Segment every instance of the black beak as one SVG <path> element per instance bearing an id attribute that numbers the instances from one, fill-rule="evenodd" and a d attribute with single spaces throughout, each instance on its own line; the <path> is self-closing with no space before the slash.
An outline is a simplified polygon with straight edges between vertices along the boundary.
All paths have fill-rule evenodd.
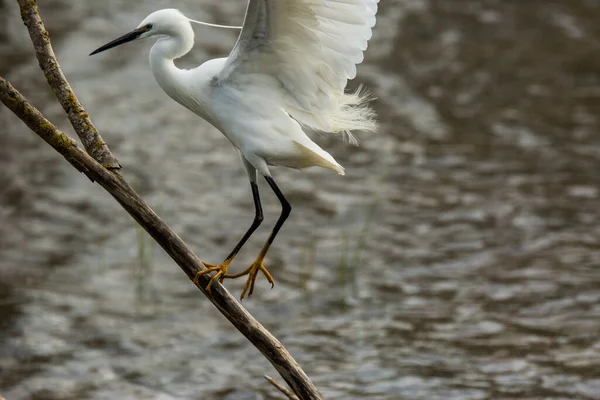
<path id="1" fill-rule="evenodd" d="M 149 25 L 147 25 L 136 29 L 118 38 L 100 47 L 89 54 L 91 56 L 120 45 L 134 40 L 139 38 L 142 34 L 148 31 L 152 27 Z"/>

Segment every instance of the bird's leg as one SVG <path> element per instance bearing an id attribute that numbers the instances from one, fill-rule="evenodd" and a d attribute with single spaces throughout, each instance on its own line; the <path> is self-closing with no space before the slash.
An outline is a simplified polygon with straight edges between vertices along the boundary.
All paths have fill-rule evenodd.
<path id="1" fill-rule="evenodd" d="M 261 205 L 257 182 L 251 181 L 251 186 L 255 208 L 255 216 L 252 224 L 239 242 L 227 257 L 220 265 L 216 265 L 203 262 L 203 263 L 207 268 L 202 270 L 197 273 L 194 279 L 194 283 L 197 284 L 200 276 L 212 272 L 216 272 L 215 276 L 212 276 L 209 283 L 205 289 L 210 292 L 212 286 L 217 279 L 222 283 L 226 273 L 230 264 L 242 247 L 253 233 L 263 221 L 263 213 Z"/>
<path id="2" fill-rule="evenodd" d="M 267 241 L 261 250 L 255 261 L 245 270 L 239 273 L 230 275 L 224 275 L 223 278 L 237 278 L 245 275 L 249 275 L 244 288 L 239 299 L 243 299 L 246 293 L 248 292 L 248 296 L 252 295 L 257 274 L 261 270 L 273 288 L 274 284 L 273 278 L 264 265 L 263 261 L 271 245 L 286 219 L 287 219 L 291 211 L 291 206 L 272 178 L 271 176 L 264 177 L 278 198 L 282 206 L 281 214 L 274 227 Z"/>

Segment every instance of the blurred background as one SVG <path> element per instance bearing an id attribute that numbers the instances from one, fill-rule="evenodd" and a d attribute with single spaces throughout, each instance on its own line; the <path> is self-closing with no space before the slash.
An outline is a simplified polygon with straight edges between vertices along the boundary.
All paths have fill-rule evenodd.
<path id="1" fill-rule="evenodd" d="M 378 135 L 357 134 L 362 146 L 350 147 L 334 136 L 316 138 L 347 170 L 345 178 L 323 169 L 296 171 L 276 167 L 273 173 L 294 209 L 268 256 L 268 265 L 277 283 L 273 291 L 260 275 L 254 296 L 242 303 L 285 344 L 328 399 L 600 399 L 600 208 L 598 170 L 600 166 L 600 3 L 596 0 L 383 0 L 367 55 L 351 88 L 363 83 L 373 91 L 382 128 Z M 268 362 L 227 322 L 108 194 L 77 172 L 6 109 L 0 107 L 0 393 L 8 399 L 282 399 L 261 377 L 276 374 Z M 88 52 L 132 29 L 152 10 L 174 6 L 192 18 L 225 24 L 241 24 L 246 5 L 245 0 L 106 1 L 44 0 L 39 5 L 64 73 L 136 189 L 206 262 L 220 263 L 253 220 L 253 205 L 247 178 L 235 151 L 221 133 L 170 99 L 157 86 L 148 67 L 149 39 L 90 58 Z M 15 1 L 0 0 L 0 71 L 59 127 L 76 137 L 38 67 Z M 228 55 L 238 32 L 195 26 L 197 46 L 177 65 L 190 68 L 209 58 Z M 244 269 L 254 258 L 279 214 L 279 203 L 261 181 L 266 221 L 232 265 L 232 271 Z M 227 281 L 227 288 L 238 296 L 244 281 Z"/>

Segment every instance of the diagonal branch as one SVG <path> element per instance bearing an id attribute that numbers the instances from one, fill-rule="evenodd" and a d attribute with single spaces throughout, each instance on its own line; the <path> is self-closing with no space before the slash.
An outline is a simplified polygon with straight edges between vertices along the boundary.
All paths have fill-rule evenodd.
<path id="1" fill-rule="evenodd" d="M 16 90 L 10 83 L 0 76 L 0 101 L 15 114 L 33 131 L 63 156 L 70 164 L 96 182 L 112 195 L 131 216 L 140 224 L 182 269 L 192 281 L 198 271 L 203 268 L 199 259 L 183 241 L 141 198 L 129 185 L 122 176 L 105 168 L 77 146 L 76 141 L 61 131 L 49 121 Z M 306 374 L 279 341 L 254 318 L 221 284 L 215 283 L 212 288 L 212 294 L 207 294 L 205 288 L 211 278 L 206 275 L 202 275 L 197 286 L 233 325 L 268 359 L 281 376 L 302 400 L 323 400 L 322 396 Z"/>
<path id="2" fill-rule="evenodd" d="M 66 113 L 78 136 L 82 142 L 87 152 L 96 160 L 105 167 L 112 170 L 119 170 L 121 167 L 117 160 L 112 154 L 73 91 L 61 70 L 52 48 L 48 33 L 38 13 L 36 0 L 17 0 L 19 4 L 22 18 L 29 32 L 39 64 L 48 82 Z"/>

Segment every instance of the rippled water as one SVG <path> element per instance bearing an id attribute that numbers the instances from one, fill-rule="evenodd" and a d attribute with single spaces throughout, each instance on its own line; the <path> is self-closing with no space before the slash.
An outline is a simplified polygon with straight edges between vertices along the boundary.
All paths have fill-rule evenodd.
<path id="1" fill-rule="evenodd" d="M 361 135 L 362 146 L 354 149 L 331 137 L 318 139 L 348 170 L 345 178 L 324 170 L 294 171 L 276 168 L 275 176 L 295 209 L 270 253 L 269 264 L 277 283 L 273 291 L 260 279 L 255 295 L 243 304 L 285 344 L 328 399 L 600 399 L 600 229 L 599 225 L 600 109 L 600 4 L 596 1 L 388 0 L 381 2 L 378 24 L 357 81 L 372 87 L 383 126 L 379 135 Z M 281 399 L 261 377 L 275 372 L 253 347 L 243 339 L 106 193 L 75 171 L 4 108 L 0 109 L 0 392 L 6 399 Z M 165 2 L 47 0 L 39 4 L 66 75 L 131 180 L 143 196 L 207 262 L 220 262 L 252 220 L 253 207 L 245 173 L 229 143 L 222 135 L 166 97 L 156 85 L 147 66 L 148 41 L 89 59 L 89 51 L 136 26 L 149 12 L 165 6 Z M 27 35 L 12 1 L 0 1 L 0 71 L 65 131 L 72 132 L 34 60 Z M 240 23 L 245 1 L 188 1 L 170 2 L 192 17 L 223 23 Z M 189 67 L 207 58 L 228 54 L 236 33 L 196 27 L 198 45 L 180 64 Z M 233 268 L 241 268 L 251 261 L 278 215 L 279 205 L 263 184 L 266 223 L 244 249 Z M 228 282 L 228 289 L 238 294 L 244 282 Z"/>

